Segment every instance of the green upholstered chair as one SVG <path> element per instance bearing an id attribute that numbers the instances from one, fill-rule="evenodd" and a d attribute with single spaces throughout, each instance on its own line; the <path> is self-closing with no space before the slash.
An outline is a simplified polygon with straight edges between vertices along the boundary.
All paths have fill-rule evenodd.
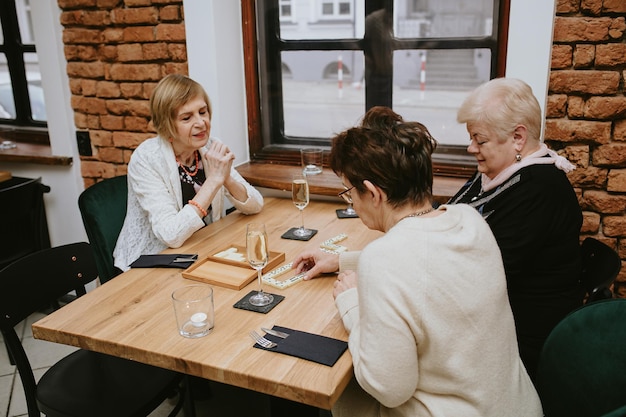
<path id="1" fill-rule="evenodd" d="M 113 252 L 126 215 L 128 191 L 127 176 L 125 175 L 103 180 L 91 186 L 82 192 L 78 199 L 78 203 L 86 233 L 93 251 L 101 284 L 118 275 L 119 271 L 114 267 Z"/>
<path id="2" fill-rule="evenodd" d="M 587 303 L 612 298 L 612 293 L 610 288 L 621 269 L 621 260 L 618 254 L 610 247 L 598 240 L 588 236 L 583 242 L 581 246 L 581 253 L 583 270 L 582 271 L 582 281 L 587 293 Z"/>
<path id="3" fill-rule="evenodd" d="M 587 304 L 571 313 L 555 327 L 545 342 L 541 355 L 536 384 L 546 417 L 569 417 L 626 416 L 626 299 L 609 299 Z"/>

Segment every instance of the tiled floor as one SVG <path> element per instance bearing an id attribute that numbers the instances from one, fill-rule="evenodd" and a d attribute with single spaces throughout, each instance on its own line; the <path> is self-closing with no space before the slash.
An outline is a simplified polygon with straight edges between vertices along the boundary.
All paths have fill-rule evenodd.
<path id="1" fill-rule="evenodd" d="M 269 398 L 264 395 L 234 387 L 211 383 L 211 396 L 206 400 L 195 402 L 197 417 L 242 417 L 246 416 L 263 417 L 269 417 Z M 21 323 L 15 328 L 22 337 L 22 341 L 37 379 L 45 372 L 47 368 L 63 357 L 72 352 L 75 348 L 68 346 L 39 340 L 32 337 L 31 324 L 41 318 L 44 314 L 38 313 L 28 318 L 26 323 Z M 0 417 L 20 417 L 27 416 L 27 410 L 21 381 L 15 367 L 10 364 L 4 341 L 0 335 Z M 166 417 L 174 405 L 175 398 L 168 402 L 164 403 L 148 417 Z M 329 417 L 330 413 L 320 410 L 320 417 Z M 183 417 L 182 410 L 177 417 Z"/>

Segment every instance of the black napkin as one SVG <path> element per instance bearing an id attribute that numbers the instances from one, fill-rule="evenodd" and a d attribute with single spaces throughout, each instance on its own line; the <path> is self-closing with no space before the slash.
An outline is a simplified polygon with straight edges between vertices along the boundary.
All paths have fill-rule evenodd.
<path id="1" fill-rule="evenodd" d="M 348 343 L 340 340 L 324 336 L 300 331 L 274 325 L 273 329 L 290 334 L 286 339 L 268 334 L 265 335 L 266 338 L 278 344 L 278 346 L 273 348 L 265 348 L 255 343 L 254 347 L 265 350 L 272 351 L 304 359 L 332 367 L 345 351 L 348 347 Z"/>
<path id="2" fill-rule="evenodd" d="M 186 269 L 194 263 L 197 258 L 198 254 L 159 254 L 155 255 L 142 255 L 129 266 L 132 268 L 153 268 L 158 267 Z M 180 262 L 173 262 L 177 259 L 189 259 L 189 261 Z"/>
<path id="3" fill-rule="evenodd" d="M 312 233 L 306 236 L 298 236 L 294 234 L 294 231 L 298 229 L 298 228 L 294 227 L 285 232 L 280 238 L 294 240 L 307 241 L 311 239 L 318 231 L 318 230 L 313 229 L 309 229 Z"/>

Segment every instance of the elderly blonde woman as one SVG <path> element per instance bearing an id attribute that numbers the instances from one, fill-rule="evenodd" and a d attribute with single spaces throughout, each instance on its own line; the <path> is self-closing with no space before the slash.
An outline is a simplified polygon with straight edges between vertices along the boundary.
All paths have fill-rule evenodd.
<path id="1" fill-rule="evenodd" d="M 565 173 L 574 168 L 567 160 L 546 147 L 541 141 L 542 116 L 539 104 L 530 87 L 521 80 L 501 78 L 492 80 L 480 86 L 468 96 L 458 111 L 457 121 L 466 125 L 470 140 L 467 151 L 475 157 L 478 164 L 477 172 L 448 203 L 467 203 L 479 211 L 490 226 L 501 250 L 507 279 L 508 293 L 515 321 L 521 356 L 532 378 L 535 373 L 540 351 L 547 336 L 556 324 L 570 312 L 583 304 L 584 291 L 580 283 L 579 235 L 582 222 L 582 214 L 574 191 Z"/>
<path id="2" fill-rule="evenodd" d="M 115 266 L 123 271 L 142 254 L 156 254 L 169 247 L 174 248 L 180 247 L 193 233 L 210 223 L 219 220 L 225 213 L 224 197 L 228 199 L 235 208 L 246 214 L 258 213 L 263 207 L 263 199 L 260 193 L 243 179 L 232 166 L 235 156 L 225 144 L 210 136 L 211 124 L 211 105 L 207 94 L 200 84 L 183 75 L 172 74 L 162 78 L 151 95 L 150 104 L 153 125 L 159 135 L 141 143 L 133 153 L 128 166 L 128 197 L 127 214 L 114 251 Z"/>
<path id="3" fill-rule="evenodd" d="M 341 133 L 333 139 L 329 166 L 340 176 L 346 187 L 342 195 L 352 204 L 366 227 L 385 233 L 359 252 L 346 252 L 335 255 L 316 250 L 305 251 L 293 260 L 296 270 L 308 269 L 308 278 L 327 272 L 340 271 L 334 286 L 335 303 L 349 335 L 349 346 L 354 366 L 355 379 L 346 389 L 333 408 L 333 416 L 375 417 L 460 416 L 537 417 L 543 415 L 538 396 L 519 356 L 514 323 L 506 291 L 506 280 L 498 246 L 488 225 L 474 209 L 464 204 L 440 207 L 435 211 L 432 206 L 432 171 L 431 154 L 437 144 L 421 123 L 405 121 L 389 108 L 375 107 L 366 113 L 361 125 Z"/>

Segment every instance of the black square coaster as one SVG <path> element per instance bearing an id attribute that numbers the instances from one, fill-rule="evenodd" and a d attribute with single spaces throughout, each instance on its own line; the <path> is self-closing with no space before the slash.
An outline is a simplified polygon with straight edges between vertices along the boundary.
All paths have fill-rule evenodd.
<path id="1" fill-rule="evenodd" d="M 337 217 L 341 219 L 346 218 L 357 218 L 359 217 L 358 214 L 354 213 L 355 214 L 350 214 L 345 212 L 345 209 L 337 209 L 336 211 Z"/>
<path id="2" fill-rule="evenodd" d="M 286 232 L 280 238 L 287 239 L 305 241 L 307 241 L 311 239 L 318 231 L 314 229 L 307 229 L 312 231 L 311 235 L 301 237 L 294 234 L 294 231 L 298 229 L 297 227 L 293 227 Z"/>
<path id="3" fill-rule="evenodd" d="M 257 312 L 265 314 L 270 311 L 285 298 L 284 296 L 275 294 L 271 294 L 274 298 L 272 302 L 268 305 L 264 306 L 255 306 L 249 303 L 249 298 L 257 292 L 257 290 L 251 291 L 236 303 L 232 306 L 235 308 Z"/>

